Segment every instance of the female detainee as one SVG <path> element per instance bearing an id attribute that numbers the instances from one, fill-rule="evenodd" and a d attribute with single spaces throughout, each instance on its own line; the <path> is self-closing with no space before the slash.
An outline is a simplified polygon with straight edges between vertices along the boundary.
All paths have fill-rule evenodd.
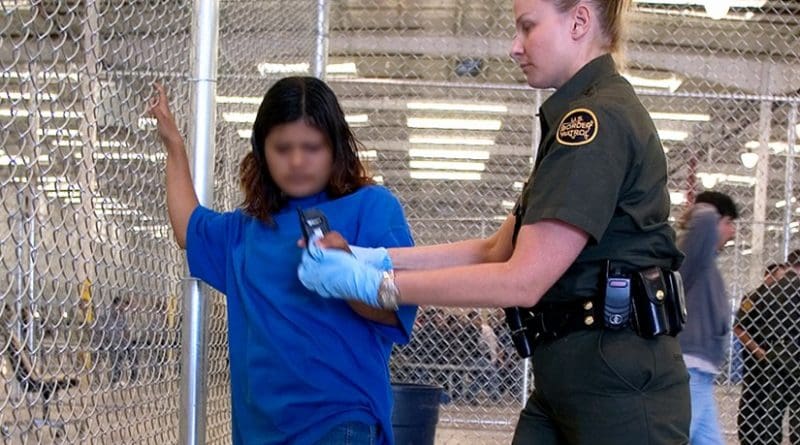
<path id="1" fill-rule="evenodd" d="M 399 247 L 414 245 L 399 201 L 386 189 L 372 184 L 357 156 L 357 144 L 333 91 L 322 81 L 309 77 L 293 77 L 280 80 L 267 91 L 253 124 L 252 149 L 239 166 L 244 200 L 241 208 L 222 214 L 199 205 L 192 183 L 185 146 L 169 108 L 167 95 L 160 84 L 150 110 L 158 121 L 158 133 L 166 147 L 167 204 L 170 221 L 179 246 L 186 249 L 190 273 L 227 296 L 233 435 L 233 444 L 336 444 L 347 443 L 367 445 L 393 443 L 391 424 L 392 394 L 389 378 L 388 362 L 393 342 L 408 342 L 417 307 L 408 305 L 398 310 L 379 310 L 358 302 L 324 299 L 303 287 L 295 274 L 302 255 L 296 244 L 301 232 L 297 209 L 317 208 L 328 215 L 330 226 L 355 245 Z"/>
<path id="2" fill-rule="evenodd" d="M 310 251 L 319 255 L 305 254 L 298 273 L 303 284 L 327 297 L 355 299 L 380 308 L 404 304 L 476 307 L 526 307 L 525 336 L 532 343 L 535 389 L 519 417 L 513 444 L 651 444 L 675 445 L 688 442 L 690 416 L 688 376 L 674 332 L 656 331 L 630 309 L 605 317 L 606 289 L 614 276 L 629 279 L 627 305 L 675 301 L 682 286 L 674 285 L 668 293 L 664 282 L 678 282 L 674 272 L 683 260 L 668 220 L 670 208 L 665 155 L 654 124 L 629 83 L 618 73 L 612 53 L 619 51 L 626 0 L 514 0 L 516 32 L 511 51 L 531 87 L 556 89 L 538 111 L 542 136 L 533 172 L 514 210 L 491 238 L 406 249 L 358 249 L 355 257 L 339 250 L 343 243 L 333 234 L 312 243 Z M 373 267 L 392 262 L 393 272 Z"/>

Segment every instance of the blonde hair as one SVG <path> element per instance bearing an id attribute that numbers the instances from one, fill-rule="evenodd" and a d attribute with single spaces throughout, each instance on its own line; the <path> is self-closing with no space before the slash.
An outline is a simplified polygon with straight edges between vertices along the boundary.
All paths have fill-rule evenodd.
<path id="1" fill-rule="evenodd" d="M 581 3 L 585 3 L 591 6 L 594 11 L 598 14 L 600 26 L 603 35 L 606 39 L 606 49 L 613 55 L 616 62 L 619 67 L 623 66 L 624 54 L 625 30 L 626 26 L 625 19 L 626 13 L 630 6 L 631 0 L 548 0 L 561 12 L 566 12 Z"/>

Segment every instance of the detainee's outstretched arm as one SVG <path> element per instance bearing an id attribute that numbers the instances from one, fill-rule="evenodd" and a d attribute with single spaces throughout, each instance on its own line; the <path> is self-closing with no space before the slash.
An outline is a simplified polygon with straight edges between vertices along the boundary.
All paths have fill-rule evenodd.
<path id="1" fill-rule="evenodd" d="M 151 102 L 149 112 L 157 121 L 158 134 L 165 146 L 167 155 L 166 166 L 166 181 L 168 214 L 177 244 L 184 249 L 190 216 L 199 203 L 193 184 L 185 144 L 176 124 L 172 113 L 169 108 L 168 99 L 164 87 L 158 83 L 154 83 L 157 95 Z"/>

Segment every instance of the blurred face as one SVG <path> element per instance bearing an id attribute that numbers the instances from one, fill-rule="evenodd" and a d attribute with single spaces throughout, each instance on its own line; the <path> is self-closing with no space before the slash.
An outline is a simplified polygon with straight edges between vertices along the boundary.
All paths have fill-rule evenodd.
<path id="1" fill-rule="evenodd" d="M 572 27 L 570 13 L 560 13 L 549 0 L 514 0 L 514 12 L 516 23 L 516 33 L 512 44 L 511 55 L 518 64 L 525 75 L 529 85 L 536 88 L 557 88 L 564 84 L 570 77 L 569 71 L 575 56 L 571 53 L 568 43 L 572 40 L 569 32 Z"/>
<path id="2" fill-rule="evenodd" d="M 718 250 L 722 249 L 724 245 L 735 237 L 736 230 L 735 225 L 732 219 L 728 216 L 722 216 L 718 223 L 718 227 L 719 241 L 717 246 Z"/>
<path id="3" fill-rule="evenodd" d="M 274 181 L 285 194 L 293 198 L 302 198 L 321 192 L 327 186 L 332 172 L 333 158 L 332 150 L 323 133 L 301 120 L 273 127 L 265 141 L 265 156 L 268 169 Z"/>

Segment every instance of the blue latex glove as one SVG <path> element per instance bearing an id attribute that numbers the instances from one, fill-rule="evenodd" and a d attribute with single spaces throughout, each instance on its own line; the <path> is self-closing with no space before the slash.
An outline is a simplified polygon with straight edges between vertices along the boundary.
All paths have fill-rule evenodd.
<path id="1" fill-rule="evenodd" d="M 393 269 L 393 265 L 387 249 L 381 247 L 377 248 L 366 248 L 351 245 L 349 248 L 353 255 L 360 261 L 376 268 L 382 271 L 388 271 Z"/>
<path id="2" fill-rule="evenodd" d="M 380 307 L 377 300 L 378 292 L 383 276 L 383 271 L 361 261 L 353 255 L 340 249 L 323 249 L 316 243 L 316 239 L 312 239 L 309 246 L 303 253 L 301 263 L 298 269 L 298 276 L 303 285 L 323 297 L 356 300 L 375 307 Z"/>

